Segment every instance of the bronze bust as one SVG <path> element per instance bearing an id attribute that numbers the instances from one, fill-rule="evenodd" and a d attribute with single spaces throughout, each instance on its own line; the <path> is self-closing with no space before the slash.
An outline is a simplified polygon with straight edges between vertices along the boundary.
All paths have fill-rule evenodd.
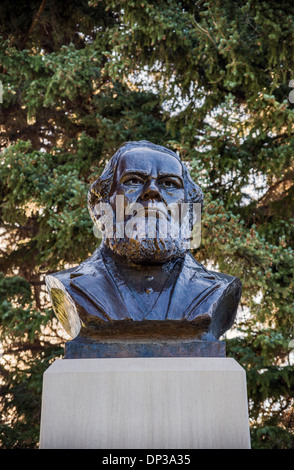
<path id="1" fill-rule="evenodd" d="M 147 141 L 125 143 L 109 161 L 102 174 L 90 187 L 88 198 L 89 211 L 94 223 L 99 226 L 103 234 L 102 242 L 92 256 L 76 267 L 46 276 L 46 282 L 56 316 L 72 338 L 90 338 L 92 342 L 111 341 L 155 341 L 170 340 L 215 342 L 233 325 L 241 294 L 241 283 L 238 278 L 225 274 L 209 271 L 193 257 L 180 231 L 176 237 L 171 235 L 171 220 L 168 208 L 172 206 L 199 204 L 203 208 L 203 193 L 199 186 L 193 182 L 187 168 L 176 153 Z M 142 223 L 145 229 L 147 217 L 153 224 L 153 236 L 139 236 L 138 224 Z M 158 229 L 159 213 L 167 222 L 167 231 L 163 235 Z M 113 231 L 105 231 L 105 219 L 113 221 Z M 99 210 L 101 204 L 110 208 L 107 215 L 104 210 Z M 133 232 L 123 230 L 132 225 Z M 117 200 L 123 201 L 118 209 Z"/>

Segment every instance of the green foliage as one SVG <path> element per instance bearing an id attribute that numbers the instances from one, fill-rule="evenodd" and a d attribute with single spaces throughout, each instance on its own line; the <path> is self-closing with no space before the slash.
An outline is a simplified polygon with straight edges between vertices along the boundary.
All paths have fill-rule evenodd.
<path id="1" fill-rule="evenodd" d="M 280 2 L 247 0 L 206 2 L 202 1 L 149 0 L 123 2 L 94 0 L 64 3 L 52 0 L 32 1 L 2 2 L 0 9 L 0 76 L 4 92 L 0 113 L 1 139 L 0 192 L 1 197 L 0 226 L 3 243 L 0 262 L 0 292 L 1 340 L 4 352 L 1 364 L 3 421 L 1 427 L 3 447 L 35 447 L 38 442 L 42 373 L 56 357 L 61 357 L 65 337 L 59 328 L 45 294 L 44 275 L 68 265 L 77 264 L 93 252 L 96 243 L 86 205 L 87 189 L 117 148 L 125 141 L 145 139 L 179 150 L 205 194 L 201 247 L 194 254 L 200 262 L 213 264 L 216 269 L 240 277 L 243 285 L 242 301 L 235 328 L 235 336 L 227 338 L 227 352 L 246 369 L 253 448 L 293 448 L 294 423 L 293 412 L 293 314 L 293 180 L 294 108 L 288 99 L 293 70 L 294 7 L 286 0 Z"/>
<path id="2" fill-rule="evenodd" d="M 2 416 L 6 416 L 0 424 L 0 437 L 3 448 L 34 448 L 39 438 L 40 409 L 41 405 L 42 379 L 43 374 L 53 360 L 62 355 L 62 349 L 58 344 L 54 344 L 56 338 L 52 336 L 55 330 L 52 310 L 38 309 L 33 305 L 30 283 L 23 278 L 18 276 L 6 277 L 0 272 L 0 313 L 1 323 L 0 340 L 4 349 L 4 360 L 0 365 L 2 379 L 1 388 L 1 400 Z"/>

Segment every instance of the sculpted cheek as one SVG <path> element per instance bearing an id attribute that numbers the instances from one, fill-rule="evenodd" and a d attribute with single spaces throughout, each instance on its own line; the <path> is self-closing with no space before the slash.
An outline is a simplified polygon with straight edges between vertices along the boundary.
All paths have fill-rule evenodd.
<path id="1" fill-rule="evenodd" d="M 176 202 L 180 203 L 184 201 L 184 192 L 182 190 L 178 191 L 172 190 L 167 190 L 166 192 L 166 196 L 170 199 L 174 200 Z"/>

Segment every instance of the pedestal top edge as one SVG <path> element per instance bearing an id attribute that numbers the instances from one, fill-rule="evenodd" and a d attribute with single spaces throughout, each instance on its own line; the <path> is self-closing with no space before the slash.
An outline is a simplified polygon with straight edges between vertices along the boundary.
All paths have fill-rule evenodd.
<path id="1" fill-rule="evenodd" d="M 237 371 L 244 370 L 240 364 L 235 359 L 226 357 L 227 358 L 210 357 L 206 358 L 200 357 L 158 357 L 150 358 L 137 357 L 133 358 L 105 358 L 71 359 L 58 359 L 54 361 L 44 373 L 84 373 L 134 371 L 186 371 L 190 370 L 199 371 Z"/>

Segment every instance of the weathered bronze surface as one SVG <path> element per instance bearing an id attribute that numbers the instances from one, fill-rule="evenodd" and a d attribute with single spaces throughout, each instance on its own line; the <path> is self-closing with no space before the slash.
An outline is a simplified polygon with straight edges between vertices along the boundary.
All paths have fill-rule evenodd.
<path id="1" fill-rule="evenodd" d="M 126 340 L 116 341 L 111 341 L 92 339 L 87 336 L 79 336 L 65 344 L 65 358 L 103 358 L 126 357 L 226 357 L 225 342 L 223 341 L 187 340 L 165 340 L 161 339 L 149 341 L 130 341 Z"/>
<path id="2" fill-rule="evenodd" d="M 130 219 L 127 208 L 139 202 L 147 212 L 151 205 L 155 209 L 185 202 L 203 204 L 202 190 L 192 180 L 186 167 L 177 155 L 169 150 L 145 141 L 124 144 L 110 160 L 103 173 L 89 189 L 88 206 L 94 223 L 100 222 L 94 208 L 101 202 L 110 203 L 114 216 L 114 231 L 112 236 L 105 235 L 101 244 L 92 256 L 76 267 L 47 276 L 46 283 L 56 315 L 65 329 L 73 338 L 78 337 L 75 344 L 88 349 L 87 357 L 100 356 L 104 342 L 141 343 L 140 354 L 151 354 L 151 344 L 165 340 L 173 343 L 169 350 L 175 347 L 174 341 L 195 344 L 189 349 L 191 354 L 204 355 L 203 342 L 215 343 L 233 324 L 241 294 L 241 283 L 238 278 L 225 274 L 209 271 L 194 258 L 179 235 L 176 239 L 168 232 L 164 238 L 159 235 L 152 239 L 118 237 L 117 196 L 123 196 L 125 212 L 123 222 L 125 226 Z M 153 347 L 154 354 L 170 355 L 165 347 Z M 216 346 L 215 355 L 224 355 L 224 348 Z M 116 355 L 113 347 L 108 346 L 108 354 Z M 85 357 L 82 352 L 76 353 L 75 357 Z M 131 346 L 134 356 L 138 347 Z M 131 353 L 125 347 L 126 355 Z M 71 351 L 79 349 L 72 346 Z M 179 352 L 183 346 L 178 346 Z"/>

